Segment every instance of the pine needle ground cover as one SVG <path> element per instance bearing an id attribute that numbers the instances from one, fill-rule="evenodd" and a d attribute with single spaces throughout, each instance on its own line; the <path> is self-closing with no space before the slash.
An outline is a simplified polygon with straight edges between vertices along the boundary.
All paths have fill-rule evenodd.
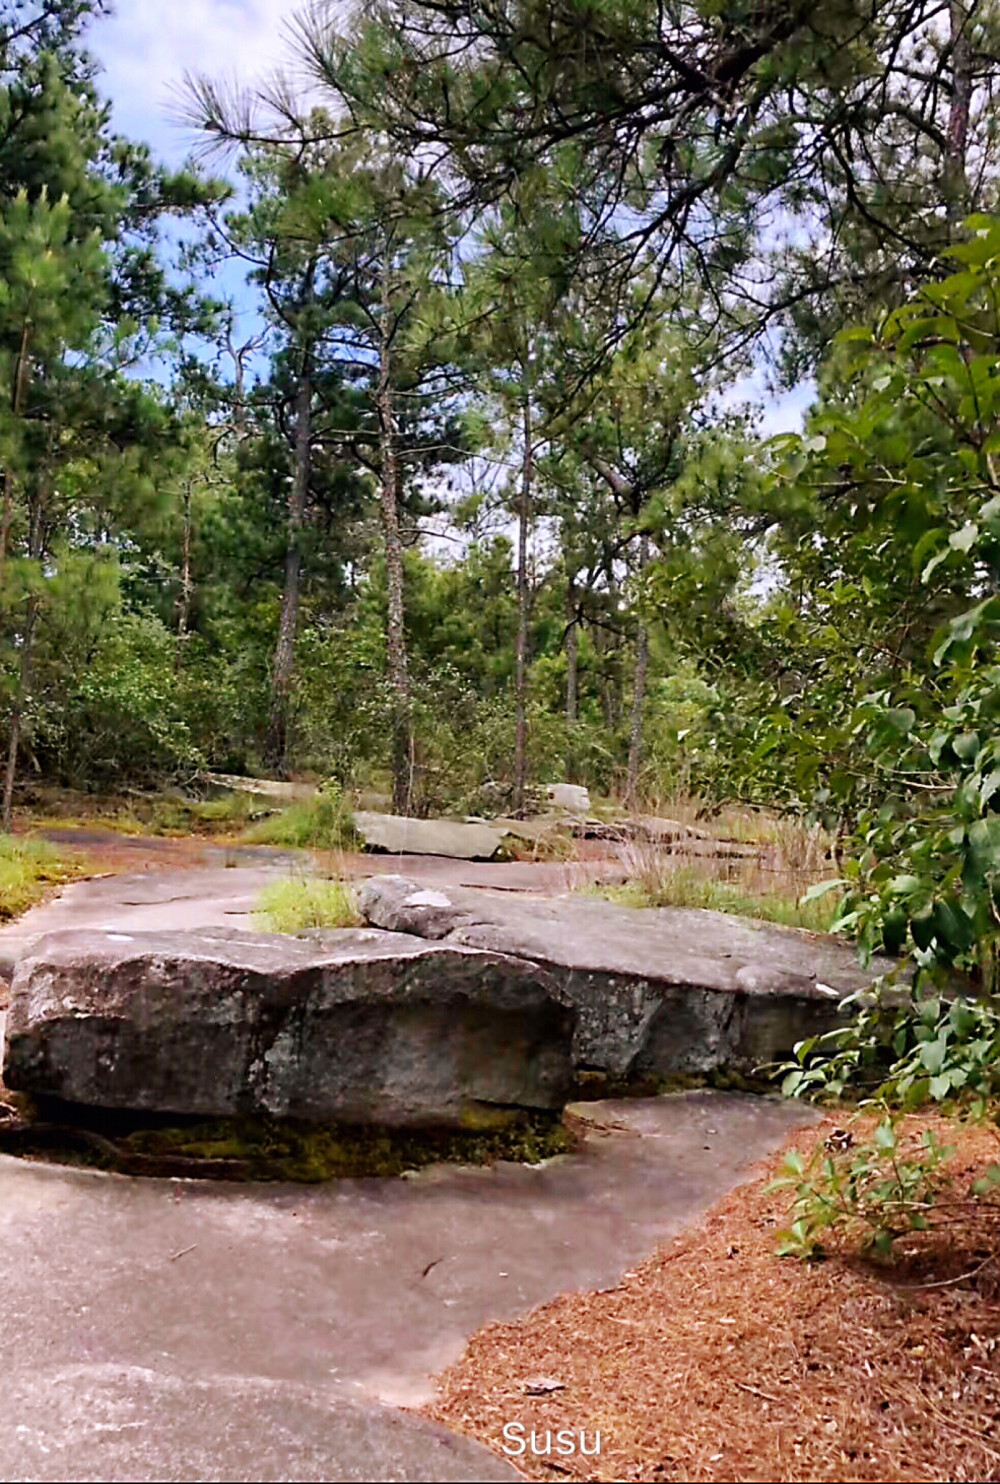
<path id="1" fill-rule="evenodd" d="M 776 1256 L 777 1234 L 788 1219 L 789 1194 L 769 1189 L 789 1149 L 812 1150 L 816 1129 L 797 1135 L 767 1169 L 714 1207 L 703 1223 L 688 1230 L 605 1292 L 565 1294 L 515 1322 L 490 1325 L 473 1338 L 462 1360 L 444 1375 L 430 1415 L 502 1452 L 504 1424 L 520 1421 L 526 1436 L 562 1430 L 601 1436 L 601 1457 L 531 1457 L 530 1448 L 513 1461 L 532 1479 L 872 1481 L 974 1480 L 1000 1478 L 1000 1203 L 989 1199 L 942 1231 L 914 1234 L 900 1242 L 892 1265 L 869 1262 L 848 1246 L 816 1264 Z M 997 1129 L 986 1126 L 955 1127 L 938 1118 L 912 1120 L 911 1137 L 937 1121 L 941 1138 L 957 1146 L 951 1169 L 955 1191 L 961 1191 L 997 1157 Z M 829 1138 L 835 1122 L 828 1118 L 817 1132 Z"/>

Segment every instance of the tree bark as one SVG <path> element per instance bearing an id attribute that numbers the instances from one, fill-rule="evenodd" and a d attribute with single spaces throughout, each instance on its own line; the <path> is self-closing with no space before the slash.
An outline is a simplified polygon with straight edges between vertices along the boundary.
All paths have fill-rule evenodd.
<path id="1" fill-rule="evenodd" d="M 524 810 L 527 779 L 527 746 L 528 736 L 526 702 L 530 596 L 528 573 L 528 543 L 530 526 L 533 468 L 531 399 L 530 389 L 526 384 L 523 406 L 522 434 L 523 438 L 522 475 L 518 507 L 517 626 L 515 657 L 515 751 L 512 806 L 516 815 Z"/>
<path id="2" fill-rule="evenodd" d="M 571 577 L 568 581 L 566 614 L 567 624 L 565 646 L 567 663 L 565 711 L 567 723 L 572 726 L 576 724 L 578 717 L 578 667 L 579 645 L 578 615 L 576 611 L 575 588 Z"/>
<path id="3" fill-rule="evenodd" d="M 192 480 L 187 478 L 184 487 L 184 497 L 183 506 L 184 516 L 182 554 L 182 571 L 181 590 L 178 606 L 178 636 L 182 641 L 187 634 L 193 591 L 191 575 L 192 507 Z"/>
<path id="4" fill-rule="evenodd" d="M 11 397 L 11 410 L 16 419 L 22 411 L 27 386 L 29 365 L 28 358 L 32 326 L 30 320 L 26 320 L 23 326 Z M 5 573 L 7 550 L 10 530 L 13 518 L 14 496 L 14 471 L 8 466 L 4 474 L 3 508 L 0 517 L 0 587 Z"/>
<path id="5" fill-rule="evenodd" d="M 29 599 L 20 657 L 17 689 L 10 715 L 8 749 L 4 779 L 0 832 L 7 834 L 11 833 L 13 821 L 13 795 L 16 778 L 22 716 L 29 686 L 33 635 L 38 609 L 38 598 L 33 596 Z"/>
<path id="6" fill-rule="evenodd" d="M 947 129 L 947 150 L 945 164 L 945 178 L 948 218 L 951 223 L 958 223 L 969 209 L 966 162 L 972 91 L 972 50 L 969 34 L 970 18 L 963 0 L 950 0 L 949 11 L 952 80 L 952 92 Z"/>
<path id="7" fill-rule="evenodd" d="M 34 631 L 40 604 L 36 593 L 31 593 L 28 599 L 18 670 L 18 681 L 10 716 L 8 748 L 0 810 L 0 832 L 11 833 L 13 820 L 13 795 L 16 778 L 22 718 L 29 689 Z M 41 561 L 45 545 L 41 495 L 37 490 L 29 505 L 28 558 L 32 561 Z"/>
<path id="8" fill-rule="evenodd" d="M 392 806 L 394 814 L 407 815 L 411 807 L 411 760 L 412 750 L 408 661 L 406 646 L 403 553 L 399 522 L 399 502 L 401 475 L 397 444 L 397 431 L 392 390 L 391 315 L 391 292 L 388 264 L 383 275 L 379 373 L 377 393 L 377 412 L 380 435 L 380 501 L 385 550 L 387 591 L 387 662 L 391 701 L 391 748 Z"/>
<path id="9" fill-rule="evenodd" d="M 640 767 L 642 758 L 643 727 L 649 652 L 649 635 L 646 623 L 640 612 L 640 618 L 636 642 L 636 652 L 628 763 L 625 797 L 626 803 L 633 807 L 637 800 Z M 640 544 L 639 573 L 641 579 L 648 562 L 648 537 L 643 534 Z"/>
<path id="10" fill-rule="evenodd" d="M 301 586 L 302 553 L 301 540 L 307 502 L 311 465 L 312 407 L 312 380 L 309 353 L 305 353 L 296 398 L 293 486 L 289 504 L 284 584 L 280 624 L 273 665 L 271 707 L 269 734 L 269 763 L 280 776 L 287 774 L 287 739 L 294 664 L 294 654 Z"/>
<path id="11" fill-rule="evenodd" d="M 578 718 L 578 666 L 579 644 L 578 619 L 576 608 L 575 586 L 572 574 L 567 571 L 566 618 L 567 622 L 565 648 L 567 668 L 566 674 L 565 712 L 567 725 L 567 753 L 565 763 L 568 782 L 575 782 L 576 764 L 575 747 L 573 734 Z"/>

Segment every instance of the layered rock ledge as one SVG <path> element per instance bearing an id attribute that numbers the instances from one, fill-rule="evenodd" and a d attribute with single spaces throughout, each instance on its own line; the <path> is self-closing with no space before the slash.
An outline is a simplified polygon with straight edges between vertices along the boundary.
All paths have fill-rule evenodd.
<path id="1" fill-rule="evenodd" d="M 850 946 L 831 937 L 700 909 L 632 909 L 584 896 L 537 900 L 466 889 L 430 890 L 397 875 L 366 880 L 360 894 L 360 910 L 372 925 L 444 944 L 477 948 L 534 963 L 550 976 L 578 1013 L 572 1053 L 577 1072 L 594 1071 L 616 1078 L 701 1074 L 724 1070 L 746 1073 L 789 1054 L 797 1041 L 840 1024 L 839 1001 L 893 967 L 884 959 L 863 970 Z"/>
<path id="2" fill-rule="evenodd" d="M 253 933 L 135 933 L 70 931 L 48 935 L 16 967 L 7 1022 L 3 1078 L 9 1089 L 105 1108 L 212 1116 L 259 1114 L 400 1126 L 484 1127 L 516 1111 L 561 1109 L 570 1091 L 575 1013 L 555 980 L 530 960 L 462 946 L 436 944 L 395 932 L 344 930 L 313 941 Z"/>

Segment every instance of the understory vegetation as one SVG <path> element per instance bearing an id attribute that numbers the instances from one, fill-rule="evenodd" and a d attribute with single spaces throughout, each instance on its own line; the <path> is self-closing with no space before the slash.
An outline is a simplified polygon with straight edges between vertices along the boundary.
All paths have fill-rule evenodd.
<path id="1" fill-rule="evenodd" d="M 86 870 L 81 858 L 66 855 L 43 841 L 0 835 L 0 921 L 16 917 L 41 900 L 47 889 L 64 883 Z"/>

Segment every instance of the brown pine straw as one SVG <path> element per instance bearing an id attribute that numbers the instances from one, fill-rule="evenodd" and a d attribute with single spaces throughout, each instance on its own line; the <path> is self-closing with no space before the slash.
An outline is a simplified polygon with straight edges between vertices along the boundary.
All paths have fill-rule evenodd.
<path id="1" fill-rule="evenodd" d="M 520 1456 L 516 1464 L 530 1479 L 838 1481 L 1000 1480 L 1000 1198 L 965 1204 L 970 1182 L 1000 1155 L 995 1127 L 956 1127 L 935 1116 L 907 1119 L 907 1140 L 933 1124 L 942 1141 L 956 1145 L 947 1226 L 901 1239 L 891 1267 L 861 1259 L 847 1243 L 820 1264 L 775 1256 L 775 1232 L 787 1222 L 788 1193 L 767 1193 L 781 1157 L 607 1292 L 565 1294 L 515 1322 L 489 1325 L 474 1337 L 461 1361 L 444 1375 L 429 1414 L 485 1443 L 502 1457 L 503 1424 L 520 1421 L 526 1434 L 565 1431 L 601 1432 L 601 1458 Z M 529 1396 L 525 1384 L 541 1376 L 562 1388 Z M 785 1147 L 812 1150 L 816 1129 L 797 1134 Z M 818 1131 L 821 1139 L 837 1124 L 831 1118 Z"/>

